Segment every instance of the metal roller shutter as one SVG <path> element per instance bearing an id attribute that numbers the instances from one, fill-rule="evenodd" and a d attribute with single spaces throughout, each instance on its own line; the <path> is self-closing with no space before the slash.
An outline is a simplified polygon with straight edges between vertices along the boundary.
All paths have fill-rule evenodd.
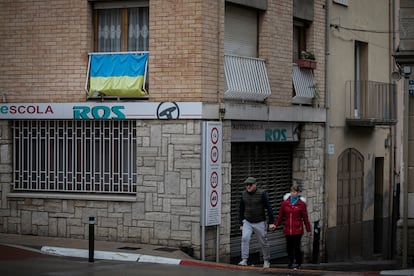
<path id="1" fill-rule="evenodd" d="M 243 181 L 249 176 L 255 176 L 258 180 L 258 187 L 267 191 L 269 195 L 269 199 L 276 218 L 284 194 L 288 192 L 292 181 L 292 157 L 293 147 L 292 143 L 232 143 L 232 151 L 231 202 L 231 260 L 235 262 L 240 259 L 241 253 L 240 243 L 241 235 L 239 228 L 239 212 L 240 194 L 245 188 Z M 278 230 L 268 234 L 271 251 L 271 259 L 279 258 L 286 255 L 285 240 L 282 231 Z M 260 247 L 253 234 L 250 246 L 250 255 L 259 256 L 261 255 Z"/>
<path id="2" fill-rule="evenodd" d="M 226 5 L 225 16 L 225 31 L 224 50 L 226 54 L 241 56 L 256 57 L 257 55 L 257 32 L 258 28 L 257 21 L 258 13 L 253 9 L 243 8 L 238 6 Z"/>

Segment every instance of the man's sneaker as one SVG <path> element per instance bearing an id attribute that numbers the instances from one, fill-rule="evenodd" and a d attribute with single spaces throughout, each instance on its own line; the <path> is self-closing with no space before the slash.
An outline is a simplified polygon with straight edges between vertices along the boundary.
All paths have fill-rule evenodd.
<path id="1" fill-rule="evenodd" d="M 263 268 L 270 268 L 270 262 L 268 260 L 264 260 Z"/>
<path id="2" fill-rule="evenodd" d="M 294 270 L 301 269 L 301 265 L 297 265 L 297 267 L 296 265 L 294 269 L 296 269 Z"/>
<path id="3" fill-rule="evenodd" d="M 247 266 L 248 264 L 247 263 L 247 259 L 243 259 L 237 264 L 243 266 Z"/>

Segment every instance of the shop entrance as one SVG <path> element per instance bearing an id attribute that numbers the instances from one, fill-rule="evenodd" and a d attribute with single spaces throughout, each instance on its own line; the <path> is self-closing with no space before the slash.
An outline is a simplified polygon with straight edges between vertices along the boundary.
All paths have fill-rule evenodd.
<path id="1" fill-rule="evenodd" d="M 269 199 L 276 217 L 284 194 L 288 192 L 292 179 L 292 161 L 293 143 L 286 142 L 281 145 L 281 143 L 271 143 L 235 142 L 231 143 L 231 158 L 232 162 L 231 175 L 231 263 L 239 262 L 241 253 L 240 243 L 241 233 L 239 229 L 239 211 L 240 195 L 245 187 L 243 181 L 249 176 L 253 176 L 257 178 L 258 182 L 258 187 L 267 191 L 269 195 Z M 285 256 L 285 239 L 281 231 L 279 230 L 269 234 L 269 240 L 271 247 L 271 259 L 278 258 Z M 260 262 L 260 256 L 261 252 L 260 247 L 253 234 L 250 247 L 250 255 L 249 262 Z"/>

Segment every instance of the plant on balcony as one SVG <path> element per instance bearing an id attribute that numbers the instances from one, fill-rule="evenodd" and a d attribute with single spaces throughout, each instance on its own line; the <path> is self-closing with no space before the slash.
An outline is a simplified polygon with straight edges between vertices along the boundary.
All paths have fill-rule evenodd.
<path id="1" fill-rule="evenodd" d="M 314 90 L 314 95 L 312 99 L 312 106 L 318 108 L 319 108 L 320 104 L 320 97 L 318 89 L 316 82 L 312 87 Z"/>
<path id="2" fill-rule="evenodd" d="M 301 57 L 302 58 L 298 59 L 297 63 L 300 68 L 315 69 L 316 67 L 316 63 L 315 56 L 312 52 L 308 51 L 302 51 L 301 53 Z"/>

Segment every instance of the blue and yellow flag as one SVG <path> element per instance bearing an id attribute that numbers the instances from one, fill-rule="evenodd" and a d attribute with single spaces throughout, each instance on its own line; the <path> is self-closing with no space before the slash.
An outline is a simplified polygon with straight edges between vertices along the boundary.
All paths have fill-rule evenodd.
<path id="1" fill-rule="evenodd" d="M 147 94 L 143 89 L 144 80 L 146 72 L 146 68 L 149 54 L 147 53 L 142 55 L 128 54 L 99 54 L 91 56 L 90 83 L 89 96 L 93 96 L 97 93 L 103 94 L 107 96 L 134 97 L 141 96 L 146 96 Z"/>

